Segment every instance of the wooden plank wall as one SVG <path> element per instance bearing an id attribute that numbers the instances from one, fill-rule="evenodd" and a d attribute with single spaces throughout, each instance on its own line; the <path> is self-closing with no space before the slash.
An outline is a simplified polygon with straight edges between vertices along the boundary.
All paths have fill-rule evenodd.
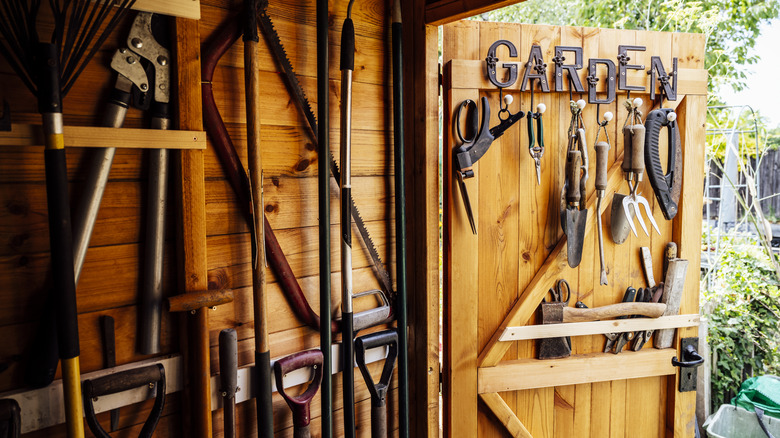
<path id="1" fill-rule="evenodd" d="M 506 436 L 506 427 L 520 434 L 516 423 L 508 418 L 496 418 L 491 409 L 500 411 L 505 403 L 533 437 L 657 437 L 666 435 L 693 436 L 688 408 L 694 405 L 686 395 L 677 395 L 675 378 L 655 377 L 601 382 L 499 393 L 503 401 L 490 397 L 478 404 L 478 356 L 563 235 L 559 219 L 560 197 L 563 180 L 567 132 L 571 116 L 568 92 L 543 94 L 537 91 L 534 103 L 545 102 L 548 111 L 543 114 L 546 152 L 542 160 L 542 184 L 537 186 L 533 162 L 528 155 L 526 119 L 505 133 L 474 167 L 476 177 L 466 182 L 479 234 L 473 237 L 453 172 L 445 170 L 444 181 L 445 386 L 445 433 L 455 436 L 486 437 Z M 673 55 L 679 58 L 679 68 L 703 68 L 703 37 L 699 35 L 464 21 L 445 25 L 443 39 L 444 93 L 444 169 L 451 168 L 451 149 L 459 144 L 453 133 L 452 121 L 460 101 L 487 96 L 491 106 L 491 127 L 498 123 L 499 92 L 484 79 L 471 81 L 447 69 L 449 60 L 483 60 L 491 43 L 504 38 L 515 44 L 519 58 L 509 60 L 507 49 L 499 49 L 501 61 L 520 62 L 518 83 L 507 93 L 515 95 L 511 110 L 531 111 L 530 92 L 517 92 L 532 44 L 541 45 L 552 90 L 554 46 L 583 46 L 584 58 L 608 58 L 616 62 L 618 44 L 647 46 L 647 51 L 631 53 L 631 63 L 650 66 L 650 56 L 659 56 L 670 70 Z M 619 302 L 627 286 L 645 287 L 638 247 L 649 246 L 653 252 L 655 280 L 661 279 L 663 247 L 672 239 L 687 249 L 679 255 L 698 267 L 700 215 L 682 213 L 683 209 L 702 207 L 693 185 L 701 185 L 700 172 L 704 139 L 703 120 L 706 95 L 689 95 L 664 105 L 678 108 L 683 138 L 685 183 L 680 216 L 673 222 L 665 221 L 646 177 L 638 190 L 648 199 L 661 232 L 646 236 L 639 228 L 639 237 L 630 236 L 624 244 L 615 246 L 609 235 L 609 206 L 603 216 L 605 257 L 610 285 L 599 285 L 599 258 L 596 230 L 585 237 L 582 260 L 578 269 L 564 268 L 562 276 L 572 285 L 572 303 L 579 300 L 591 307 Z M 619 92 L 616 101 L 599 109 L 616 115 L 608 127 L 610 142 L 609 165 L 623 154 L 623 137 L 618 134 L 626 117 L 625 92 Z M 596 129 L 596 105 L 587 105 L 583 113 L 590 152 L 588 194 L 592 193 L 596 160 L 592 147 Z M 698 291 L 696 269 L 689 270 L 681 313 L 698 313 Z M 572 337 L 573 354 L 599 352 L 604 347 L 603 335 Z M 507 350 L 503 360 L 535 357 L 534 341 L 517 341 Z M 648 92 L 630 96 L 643 98 L 642 114 L 646 115 L 652 106 Z M 587 74 L 586 67 L 579 72 L 584 85 Z M 457 77 L 461 86 L 449 86 Z M 695 334 L 695 329 L 685 329 L 688 336 Z M 605 200 L 608 205 L 613 198 L 610 193 Z M 628 193 L 624 183 L 619 192 Z M 537 323 L 535 315 L 527 324 Z"/>
<path id="2" fill-rule="evenodd" d="M 124 364 L 148 358 L 135 353 L 136 308 L 143 223 L 146 172 L 143 151 L 119 149 L 78 288 L 79 327 L 82 351 L 81 366 L 84 373 L 102 368 L 98 320 L 102 314 L 115 317 L 117 329 L 117 364 Z M 0 147 L 0 323 L 0 336 L 7 340 L 0 345 L 0 392 L 21 387 L 23 360 L 45 296 L 49 260 L 42 148 Z M 308 135 L 304 119 L 287 94 L 279 72 L 261 38 L 260 49 L 264 87 L 261 113 L 266 215 L 313 309 L 318 309 L 317 215 L 316 200 L 317 153 Z M 357 34 L 353 124 L 353 196 L 387 266 L 394 265 L 393 234 L 392 136 L 388 7 L 388 1 L 369 0 L 357 2 L 352 12 Z M 253 363 L 253 329 L 249 233 L 211 145 L 204 154 L 206 198 L 208 288 L 234 288 L 237 301 L 210 311 L 211 370 L 218 373 L 217 336 L 221 329 L 232 327 L 239 332 L 239 366 Z M 269 11 L 312 106 L 316 108 L 314 0 L 272 1 Z M 98 125 L 114 76 L 107 66 L 111 56 L 127 35 L 130 21 L 123 22 L 103 46 L 64 101 L 66 125 Z M 213 81 L 217 104 L 242 159 L 246 163 L 243 85 L 243 47 L 239 40 L 221 60 Z M 273 275 L 269 271 L 271 352 L 273 358 L 319 346 L 318 333 L 304 326 L 293 314 Z M 341 24 L 346 16 L 346 2 L 331 2 L 330 60 L 331 148 L 338 157 L 340 78 L 338 67 Z M 0 61 L 0 97 L 10 100 L 15 122 L 39 122 L 34 101 L 5 63 Z M 201 19 L 197 24 L 202 42 L 240 5 L 239 1 L 201 0 Z M 175 215 L 171 209 L 168 219 L 165 278 L 165 295 L 178 294 L 175 253 Z M 80 196 L 89 151 L 74 148 L 67 151 L 72 198 Z M 171 396 L 156 436 L 180 436 L 182 424 L 181 396 Z M 354 251 L 355 291 L 377 288 L 365 251 Z M 358 436 L 368 436 L 370 404 L 366 387 L 356 372 Z M 162 354 L 179 352 L 182 335 L 175 319 L 163 314 Z M 121 426 L 128 434 L 137 433 L 151 403 L 123 409 Z M 292 436 L 291 415 L 281 398 L 274 396 L 275 423 L 278 436 Z M 255 435 L 253 402 L 238 406 L 240 436 Z M 332 260 L 338 261 L 338 198 L 331 190 Z M 339 263 L 333 263 L 333 315 L 337 316 L 340 303 Z M 341 431 L 341 380 L 335 379 L 335 430 Z M 124 126 L 144 127 L 143 114 L 131 109 Z M 319 397 L 312 405 L 312 431 L 319 430 Z M 57 426 L 30 436 L 63 436 L 64 429 Z M 355 301 L 356 312 L 377 305 L 368 299 Z M 221 436 L 221 410 L 212 418 L 216 436 Z M 396 390 L 389 395 L 389 405 L 397 406 Z M 382 363 L 371 366 L 376 375 Z"/>

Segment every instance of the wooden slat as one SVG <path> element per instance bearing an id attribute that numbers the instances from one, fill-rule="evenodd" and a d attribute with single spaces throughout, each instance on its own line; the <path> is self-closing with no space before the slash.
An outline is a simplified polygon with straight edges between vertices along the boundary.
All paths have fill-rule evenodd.
<path id="1" fill-rule="evenodd" d="M 453 88 L 460 89 L 479 89 L 484 90 L 495 89 L 494 85 L 490 82 L 485 73 L 486 67 L 484 60 L 474 60 L 452 59 L 453 69 L 456 73 L 453 78 Z M 678 95 L 707 95 L 707 71 L 699 68 L 682 68 L 678 66 Z M 522 60 L 517 61 L 501 60 L 498 65 L 511 64 L 517 65 L 518 81 L 505 89 L 509 91 L 518 91 L 522 83 L 522 78 L 528 54 L 517 51 Z M 638 70 L 628 70 L 627 75 L 629 84 L 649 86 L 649 77 L 646 71 Z M 602 77 L 595 87 L 598 92 L 606 92 L 606 82 Z M 671 62 L 664 62 L 668 74 L 672 67 Z M 589 85 L 583 79 L 583 85 L 587 94 Z M 564 80 L 564 92 L 568 92 L 568 82 Z M 625 91 L 617 90 L 619 97 L 625 95 Z M 550 86 L 552 94 L 554 92 L 554 81 Z M 552 57 L 545 56 L 545 61 L 549 62 Z M 584 65 L 582 71 L 587 71 L 587 65 Z M 659 83 L 655 83 L 656 91 L 658 91 Z M 583 62 L 587 63 L 588 58 L 586 56 Z M 649 94 L 649 90 L 641 94 Z M 548 72 L 553 70 L 548 67 Z M 643 52 L 647 53 L 657 53 L 655 52 Z"/>
<path id="2" fill-rule="evenodd" d="M 580 336 L 620 332 L 625 332 L 647 330 L 654 330 L 667 328 L 690 327 L 698 326 L 700 318 L 698 314 L 688 314 L 662 317 L 653 319 L 643 318 L 589 322 L 534 325 L 506 328 L 498 340 L 502 342 L 518 340 L 550 338 L 568 336 Z"/>
<path id="3" fill-rule="evenodd" d="M 506 429 L 511 436 L 518 438 L 532 438 L 532 436 L 523 425 L 509 406 L 499 394 L 495 393 L 485 393 L 480 394 L 480 398 L 491 410 Z"/>
<path id="4" fill-rule="evenodd" d="M 523 359 L 502 362 L 494 367 L 479 368 L 479 394 L 485 393 L 578 384 L 674 374 L 677 369 L 671 365 L 671 359 L 677 352 L 673 349 L 649 349 L 641 352 L 625 351 L 617 355 L 610 353 L 592 353 L 551 360 Z"/>
<path id="5" fill-rule="evenodd" d="M 201 19 L 200 10 L 200 0 L 167 0 L 163 1 L 155 0 L 137 0 L 132 9 L 144 11 L 197 20 Z"/>
<path id="6" fill-rule="evenodd" d="M 518 3 L 516 0 L 441 0 L 425 5 L 425 20 L 428 25 L 436 26 L 449 23 L 513 4 Z"/>
<path id="7" fill-rule="evenodd" d="M 74 126 L 64 126 L 65 147 L 103 148 L 108 147 L 142 149 L 206 149 L 206 133 L 202 131 L 170 130 L 161 130 Z M 38 146 L 42 148 L 44 144 L 43 133 L 40 125 L 13 124 L 10 132 L 0 132 L 0 146 Z"/>

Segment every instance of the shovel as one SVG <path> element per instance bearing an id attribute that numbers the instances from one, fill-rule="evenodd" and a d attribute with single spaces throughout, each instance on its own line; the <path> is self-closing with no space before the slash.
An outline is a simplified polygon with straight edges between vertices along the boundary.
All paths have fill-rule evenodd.
<path id="1" fill-rule="evenodd" d="M 561 214 L 562 226 L 567 238 L 567 247 L 568 263 L 570 267 L 574 268 L 578 266 L 581 261 L 587 214 L 587 209 L 580 209 L 581 194 L 580 189 L 580 167 L 581 155 L 580 151 L 569 151 L 567 156 L 566 169 L 566 181 L 564 189 L 566 201 L 566 205 Z"/>
<path id="2" fill-rule="evenodd" d="M 371 400 L 371 438 L 387 438 L 388 432 L 386 397 L 390 387 L 394 367 L 398 352 L 398 337 L 395 330 L 391 329 L 355 338 L 356 361 L 369 391 Z M 365 355 L 366 351 L 381 346 L 388 346 L 388 354 L 385 360 L 379 382 L 374 382 L 366 364 Z"/>
<path id="3" fill-rule="evenodd" d="M 315 349 L 296 353 L 277 360 L 274 364 L 274 371 L 277 390 L 292 411 L 294 430 L 293 434 L 294 438 L 311 438 L 310 427 L 310 402 L 319 389 L 323 376 L 323 355 L 321 351 Z M 313 378 L 308 387 L 303 393 L 297 396 L 290 396 L 286 394 L 283 383 L 283 378 L 288 372 L 307 367 L 313 368 Z"/>

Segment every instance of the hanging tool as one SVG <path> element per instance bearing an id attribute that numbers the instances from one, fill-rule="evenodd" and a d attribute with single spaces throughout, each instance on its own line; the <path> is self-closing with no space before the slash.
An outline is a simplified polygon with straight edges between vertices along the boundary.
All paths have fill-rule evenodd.
<path id="1" fill-rule="evenodd" d="M 666 308 L 666 304 L 656 303 L 640 303 L 627 302 L 595 308 L 568 307 L 563 303 L 542 303 L 541 308 L 542 308 L 541 317 L 542 324 L 550 324 L 574 322 L 585 322 L 609 319 L 617 317 L 624 317 L 632 315 L 640 315 L 655 318 L 660 317 Z M 536 355 L 540 359 L 549 359 L 567 357 L 566 349 L 559 351 L 550 351 L 546 352 L 549 356 Z M 566 342 L 562 342 L 558 345 L 566 346 Z"/>
<path id="2" fill-rule="evenodd" d="M 398 354 L 399 343 L 397 334 L 395 330 L 391 329 L 355 338 L 356 361 L 369 391 L 371 400 L 371 438 L 388 438 L 388 431 L 386 397 L 389 390 L 396 358 Z M 368 369 L 365 359 L 365 354 L 367 350 L 387 345 L 388 351 L 383 367 L 379 382 L 374 381 Z"/>
<path id="3" fill-rule="evenodd" d="M 618 339 L 623 333 L 604 333 L 605 337 L 607 338 L 603 352 L 608 352 L 613 351 L 614 347 L 617 343 Z M 628 287 L 625 292 L 621 303 L 633 303 L 635 299 L 637 293 L 636 289 L 632 287 Z M 625 319 L 631 314 L 627 314 L 616 318 L 619 319 Z"/>
<path id="4" fill-rule="evenodd" d="M 461 144 L 453 150 L 453 166 L 460 187 L 461 193 L 473 234 L 477 235 L 477 229 L 465 182 L 465 180 L 475 176 L 473 166 L 487 151 L 495 139 L 499 138 L 510 127 L 526 114 L 522 111 L 513 114 L 504 106 L 499 113 L 500 124 L 489 129 L 490 113 L 490 108 L 487 97 L 482 96 L 481 101 L 481 122 L 477 105 L 471 98 L 462 102 L 458 108 L 455 118 L 455 128 L 456 134 Z M 466 110 L 466 116 L 467 137 L 464 137 L 461 128 L 461 116 L 464 109 Z M 507 107 L 512 100 L 511 95 L 506 95 L 503 100 Z M 502 114 L 507 114 L 503 119 Z"/>
<path id="5" fill-rule="evenodd" d="M 625 239 L 618 242 L 622 236 L 621 224 L 627 223 L 633 233 L 637 236 L 632 215 L 629 211 L 633 209 L 633 213 L 646 235 L 650 235 L 640 213 L 640 204 L 644 209 L 645 214 L 656 231 L 661 234 L 653 217 L 651 208 L 647 200 L 638 193 L 638 187 L 643 178 L 644 165 L 645 128 L 641 121 L 641 113 L 638 108 L 642 105 L 642 98 L 637 98 L 632 101 L 626 101 L 625 105 L 629 113 L 623 126 L 624 144 L 624 151 L 622 168 L 630 191 L 628 196 L 622 197 L 621 201 L 624 217 L 613 221 L 612 227 L 613 237 L 616 243 L 622 243 Z"/>
<path id="6" fill-rule="evenodd" d="M 277 390 L 292 411 L 294 429 L 293 434 L 294 438 L 311 438 L 310 427 L 310 403 L 317 392 L 323 379 L 323 356 L 321 350 L 308 350 L 293 354 L 275 361 L 274 366 L 274 372 Z M 312 368 L 312 379 L 305 391 L 299 395 L 294 397 L 287 394 L 284 388 L 283 378 L 288 373 L 303 368 Z"/>
<path id="7" fill-rule="evenodd" d="M 265 257 L 263 183 L 263 177 L 260 140 L 261 120 L 261 100 L 260 63 L 257 48 L 259 40 L 257 18 L 258 0 L 244 0 L 243 8 L 244 76 L 245 80 L 248 172 L 250 191 L 249 205 L 252 221 L 250 228 L 252 236 L 252 276 L 255 358 L 256 375 L 258 379 L 256 405 L 258 436 L 272 436 L 274 431 L 273 420 L 272 382 L 268 321 L 268 301 L 265 275 L 266 265 Z"/>
<path id="8" fill-rule="evenodd" d="M 645 151 L 645 161 L 647 168 L 648 177 L 655 193 L 658 203 L 665 218 L 669 221 L 676 216 L 681 192 L 682 180 L 682 154 L 679 128 L 676 122 L 676 114 L 672 108 L 660 108 L 650 112 L 645 121 L 646 132 L 645 137 L 646 146 Z M 663 173 L 660 157 L 659 144 L 660 130 L 666 127 L 668 136 L 668 149 L 667 174 Z"/>
<path id="9" fill-rule="evenodd" d="M 220 393 L 222 397 L 224 410 L 223 414 L 224 434 L 225 438 L 236 438 L 236 409 L 237 375 L 238 364 L 237 349 L 237 335 L 235 329 L 223 329 L 219 335 L 219 347 Z"/>
<path id="10" fill-rule="evenodd" d="M 5 131 L 10 132 L 12 128 L 11 123 L 11 118 L 10 105 L 4 98 L 3 103 L 3 114 L 0 118 L 0 131 Z"/>
<path id="11" fill-rule="evenodd" d="M 103 345 L 103 350 L 104 368 L 112 368 L 116 366 L 115 333 L 115 323 L 114 318 L 108 315 L 102 315 L 100 318 L 101 334 Z M 111 410 L 110 415 L 110 431 L 115 432 L 118 428 L 120 409 L 116 408 Z"/>
<path id="12" fill-rule="evenodd" d="M 318 113 L 321 121 L 317 126 L 318 154 L 318 192 L 319 234 L 319 271 L 320 297 L 320 348 L 323 358 L 322 366 L 321 421 L 321 438 L 330 438 L 333 432 L 332 405 L 332 357 L 331 353 L 332 335 L 330 328 L 331 313 L 330 208 L 330 201 L 328 186 L 330 172 L 327 160 L 330 156 L 329 141 L 329 88 L 329 63 L 328 59 L 329 29 L 329 21 L 328 0 L 317 0 L 316 5 L 317 74 Z M 265 22 L 261 16 L 261 25 Z M 282 57 L 286 59 L 286 54 Z"/>
<path id="13" fill-rule="evenodd" d="M 576 102 L 570 100 L 570 108 L 572 116 L 568 132 L 568 142 L 565 171 L 565 180 L 562 191 L 561 224 L 567 239 L 567 245 L 568 265 L 573 268 L 577 267 L 581 261 L 587 217 L 586 200 L 586 184 L 588 177 L 589 162 L 587 145 L 581 112 L 587 103 L 581 99 Z"/>
<path id="14" fill-rule="evenodd" d="M 351 438 L 355 436 L 354 362 L 353 329 L 352 263 L 351 214 L 350 208 L 351 190 L 351 136 L 352 102 L 352 74 L 354 70 L 355 35 L 351 14 L 354 0 L 350 0 L 347 9 L 347 15 L 342 28 L 340 68 L 341 72 L 340 159 L 342 173 L 340 182 L 341 190 L 341 275 L 342 345 L 342 358 L 343 412 L 345 436 Z"/>
<path id="15" fill-rule="evenodd" d="M 537 179 L 537 184 L 541 185 L 541 159 L 545 152 L 542 114 L 546 111 L 546 105 L 543 103 L 539 103 L 536 108 L 536 112 L 530 111 L 527 114 L 527 122 L 529 153 L 534 161 Z M 531 80 L 531 108 L 534 108 L 534 80 Z M 536 120 L 536 136 L 534 132 L 533 120 Z M 535 140 L 538 135 L 538 144 Z"/>
<path id="16" fill-rule="evenodd" d="M 14 399 L 0 399 L 0 438 L 20 438 L 21 434 L 21 411 L 18 402 Z"/>
<path id="17" fill-rule="evenodd" d="M 80 378 L 78 328 L 70 205 L 69 201 L 66 156 L 64 147 L 62 101 L 83 69 L 124 14 L 134 0 L 121 0 L 118 4 L 93 2 L 86 0 L 61 2 L 53 0 L 49 2 L 55 26 L 49 43 L 43 43 L 36 28 L 40 2 L 30 3 L 23 0 L 8 0 L 0 11 L 0 52 L 25 85 L 38 99 L 38 109 L 41 115 L 45 142 L 45 167 L 53 284 L 59 290 L 51 295 L 55 303 L 59 355 L 61 359 L 67 432 L 70 438 L 84 436 Z"/>
<path id="18" fill-rule="evenodd" d="M 94 435 L 101 438 L 111 438 L 98 422 L 94 408 L 93 401 L 104 395 L 114 394 L 140 387 L 149 387 L 152 394 L 156 393 L 155 402 L 139 434 L 139 438 L 151 438 L 163 411 L 165 401 L 166 385 L 165 369 L 161 363 L 119 372 L 94 379 L 83 381 L 83 390 L 85 415 L 88 426 Z"/>
<path id="19" fill-rule="evenodd" d="M 598 121 L 598 109 L 600 105 L 598 105 L 596 114 L 598 127 L 594 141 L 597 161 L 596 166 L 595 186 L 597 201 L 597 219 L 600 265 L 600 285 L 607 285 L 608 283 L 604 254 L 601 212 L 601 204 L 606 192 L 607 182 L 608 157 L 610 146 L 608 131 L 606 127 L 608 123 L 613 117 L 612 112 L 605 112 L 603 121 Z M 607 141 L 598 141 L 599 134 L 603 128 L 603 130 Z"/>
<path id="20" fill-rule="evenodd" d="M 404 138 L 403 69 L 403 36 L 401 0 L 393 0 L 391 27 L 393 93 L 393 119 L 395 200 L 396 264 L 396 286 L 397 290 L 396 301 L 398 343 L 399 403 L 399 438 L 409 438 L 409 382 L 408 359 L 406 266 L 407 259 L 406 246 L 405 148 Z"/>
<path id="21" fill-rule="evenodd" d="M 667 304 L 667 308 L 664 316 L 676 315 L 679 313 L 682 296 L 684 289 L 686 274 L 688 266 L 688 260 L 676 258 L 669 259 L 669 255 L 676 254 L 676 244 L 671 243 L 667 245 L 667 265 L 664 283 L 663 295 L 660 301 Z M 654 348 L 669 348 L 673 345 L 675 329 L 664 329 L 659 331 L 654 340 Z"/>
<path id="22" fill-rule="evenodd" d="M 542 338 L 537 341 L 537 357 L 541 359 L 544 358 L 567 357 L 571 355 L 571 338 L 567 336 L 564 338 Z M 554 287 L 550 288 L 543 299 L 542 304 L 549 303 L 563 303 L 564 307 L 567 306 L 571 295 L 571 289 L 569 283 L 564 279 L 558 279 Z M 551 298 L 548 302 L 547 298 L 548 294 Z M 565 301 L 564 298 L 564 289 L 565 291 Z M 544 322 L 547 323 L 556 323 L 554 322 Z"/>

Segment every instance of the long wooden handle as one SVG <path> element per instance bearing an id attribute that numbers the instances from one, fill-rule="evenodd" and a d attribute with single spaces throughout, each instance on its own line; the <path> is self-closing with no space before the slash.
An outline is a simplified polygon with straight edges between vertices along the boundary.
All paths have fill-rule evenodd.
<path id="1" fill-rule="evenodd" d="M 622 316 L 639 315 L 654 318 L 662 316 L 666 309 L 666 305 L 662 303 L 620 303 L 596 308 L 586 309 L 567 307 L 563 308 L 563 317 L 562 322 L 585 322 L 616 318 Z"/>
<path id="2" fill-rule="evenodd" d="M 607 184 L 607 170 L 609 166 L 608 160 L 609 158 L 608 154 L 610 148 L 609 143 L 602 141 L 596 143 L 594 147 L 596 152 L 596 167 L 595 186 L 596 190 L 606 190 Z"/>

